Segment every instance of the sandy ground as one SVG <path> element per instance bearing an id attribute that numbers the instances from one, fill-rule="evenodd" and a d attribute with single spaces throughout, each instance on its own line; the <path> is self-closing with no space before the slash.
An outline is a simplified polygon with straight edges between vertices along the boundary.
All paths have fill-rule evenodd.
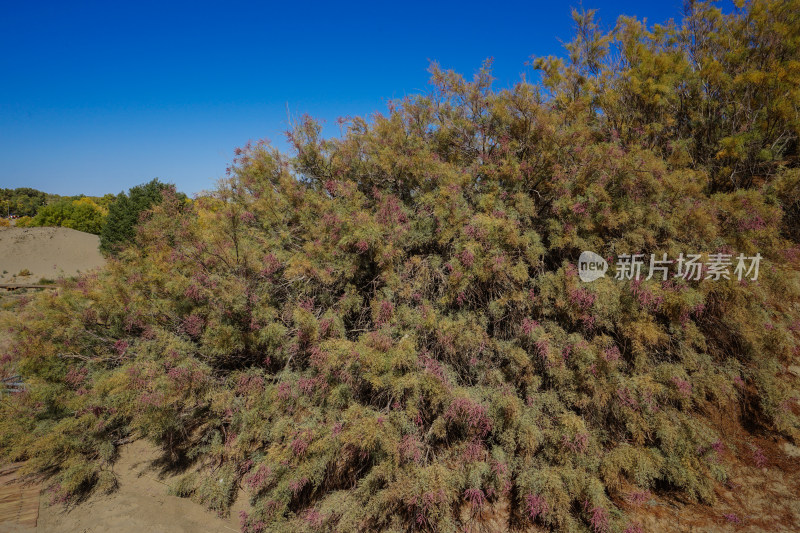
<path id="1" fill-rule="evenodd" d="M 65 228 L 46 227 L 28 228 L 0 228 L 0 283 L 38 283 L 40 279 L 55 279 L 61 276 L 71 276 L 103 266 L 105 261 L 98 249 L 99 243 L 99 236 Z M 31 274 L 25 277 L 18 274 L 26 268 Z"/>
<path id="2" fill-rule="evenodd" d="M 49 533 L 104 533 L 108 532 L 123 533 L 193 533 L 198 532 L 221 533 L 239 532 L 238 511 L 247 503 L 237 502 L 229 517 L 223 518 L 188 499 L 168 495 L 168 484 L 174 480 L 174 476 L 162 475 L 154 463 L 159 457 L 157 450 L 145 441 L 137 441 L 123 447 L 114 469 L 119 481 L 118 489 L 113 494 L 94 494 L 84 502 L 69 509 L 58 504 L 50 505 L 49 494 L 45 491 L 41 493 L 38 524 L 35 530 L 9 529 L 0 524 L 0 533 L 20 533 L 24 532 Z"/>

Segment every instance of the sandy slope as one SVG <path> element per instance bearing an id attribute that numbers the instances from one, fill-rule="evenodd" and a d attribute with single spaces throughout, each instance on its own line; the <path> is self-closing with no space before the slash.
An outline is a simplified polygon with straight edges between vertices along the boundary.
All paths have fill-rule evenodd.
<path id="1" fill-rule="evenodd" d="M 119 479 L 119 489 L 110 495 L 94 493 L 88 500 L 73 508 L 66 509 L 60 505 L 49 505 L 49 495 L 45 490 L 41 496 L 38 526 L 36 531 L 40 533 L 103 533 L 107 532 L 130 533 L 148 532 L 181 533 L 209 532 L 214 533 L 240 532 L 237 515 L 244 502 L 237 502 L 229 517 L 221 518 L 201 505 L 190 500 L 168 495 L 167 486 L 176 476 L 162 474 L 156 465 L 159 454 L 153 446 L 140 440 L 123 447 L 114 469 Z"/>
<path id="2" fill-rule="evenodd" d="M 0 283 L 37 283 L 41 278 L 54 279 L 60 276 L 70 276 L 102 266 L 105 262 L 98 249 L 99 243 L 98 236 L 66 228 L 43 227 L 33 228 L 12 228 L 0 228 Z M 24 269 L 28 269 L 32 275 L 24 276 L 17 275 Z"/>

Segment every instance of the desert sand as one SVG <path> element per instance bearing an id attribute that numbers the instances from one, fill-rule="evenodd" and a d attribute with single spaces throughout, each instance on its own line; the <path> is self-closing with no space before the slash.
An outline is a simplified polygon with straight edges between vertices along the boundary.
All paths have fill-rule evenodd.
<path id="1" fill-rule="evenodd" d="M 154 446 L 143 440 L 139 440 L 122 447 L 118 461 L 113 465 L 118 481 L 118 489 L 111 494 L 94 493 L 86 500 L 76 506 L 67 507 L 50 503 L 51 495 L 46 489 L 41 491 L 36 527 L 0 520 L 0 533 L 103 533 L 107 532 L 128 533 L 193 533 L 197 532 L 226 533 L 239 531 L 238 512 L 247 508 L 246 497 L 240 497 L 227 517 L 221 518 L 201 505 L 190 500 L 168 495 L 168 485 L 177 478 L 177 474 L 164 472 L 159 466 L 160 454 Z M 47 481 L 38 487 L 47 487 Z"/>
<path id="2" fill-rule="evenodd" d="M 238 501 L 229 517 L 221 518 L 201 505 L 190 500 L 168 495 L 168 485 L 177 476 L 161 472 L 158 466 L 159 453 L 156 448 L 142 439 L 123 447 L 118 462 L 113 466 L 119 481 L 119 489 L 110 495 L 95 493 L 86 501 L 72 508 L 49 504 L 48 492 L 44 491 L 41 497 L 37 532 L 58 533 L 72 532 L 93 533 L 118 532 L 122 533 L 147 532 L 157 533 L 162 532 L 190 533 L 199 532 L 224 533 L 241 531 L 236 517 L 242 503 Z"/>
<path id="3" fill-rule="evenodd" d="M 55 279 L 62 276 L 71 276 L 103 266 L 105 261 L 99 250 L 99 236 L 67 228 L 53 227 L 21 228 L 0 228 L 0 283 L 38 283 L 40 279 Z M 27 268 L 31 275 L 23 276 L 18 275 Z"/>

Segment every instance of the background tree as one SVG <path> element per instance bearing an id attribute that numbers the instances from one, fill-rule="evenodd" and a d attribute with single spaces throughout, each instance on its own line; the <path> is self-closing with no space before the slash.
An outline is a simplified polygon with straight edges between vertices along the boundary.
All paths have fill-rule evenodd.
<path id="1" fill-rule="evenodd" d="M 156 178 L 149 182 L 131 188 L 127 194 L 123 192 L 119 193 L 114 200 L 108 207 L 108 213 L 105 224 L 100 233 L 101 240 L 100 249 L 106 253 L 115 253 L 118 249 L 126 244 L 133 242 L 135 235 L 135 229 L 140 220 L 140 216 L 153 206 L 161 202 L 163 192 L 167 190 L 175 190 L 173 185 L 162 183 Z"/>
<path id="2" fill-rule="evenodd" d="M 107 211 L 88 197 L 81 197 L 75 200 L 64 198 L 38 208 L 37 214 L 30 218 L 21 218 L 16 224 L 21 227 L 52 226 L 69 228 L 89 233 L 100 234 L 104 224 Z"/>
<path id="3" fill-rule="evenodd" d="M 15 189 L 0 189 L 0 216 L 5 216 L 8 214 L 20 216 L 34 216 L 40 207 L 47 203 L 48 195 L 44 192 L 29 188 L 19 188 Z"/>

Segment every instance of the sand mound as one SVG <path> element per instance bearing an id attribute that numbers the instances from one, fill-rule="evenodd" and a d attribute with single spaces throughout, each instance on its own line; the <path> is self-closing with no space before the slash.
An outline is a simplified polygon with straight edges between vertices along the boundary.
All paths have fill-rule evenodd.
<path id="1" fill-rule="evenodd" d="M 106 262 L 99 251 L 99 236 L 66 228 L 54 227 L 20 228 L 0 228 L 0 283 L 37 283 L 41 278 L 52 279 L 62 276 L 71 276 L 103 266 Z M 27 268 L 31 275 L 24 276 L 18 275 Z"/>

